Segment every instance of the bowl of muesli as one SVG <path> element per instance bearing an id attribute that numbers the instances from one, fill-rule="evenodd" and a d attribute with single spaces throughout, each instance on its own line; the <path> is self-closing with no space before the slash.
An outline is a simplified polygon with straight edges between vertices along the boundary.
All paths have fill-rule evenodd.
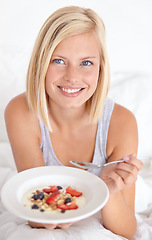
<path id="1" fill-rule="evenodd" d="M 19 217 L 29 221 L 44 223 L 54 223 L 52 224 L 71 222 L 77 221 L 89 217 L 104 207 L 109 197 L 109 192 L 105 183 L 98 177 L 93 174 L 83 170 L 71 167 L 57 166 L 44 166 L 46 167 L 41 167 L 29 169 L 16 174 L 5 183 L 2 189 L 1 194 L 2 201 L 5 207 L 12 213 Z"/>

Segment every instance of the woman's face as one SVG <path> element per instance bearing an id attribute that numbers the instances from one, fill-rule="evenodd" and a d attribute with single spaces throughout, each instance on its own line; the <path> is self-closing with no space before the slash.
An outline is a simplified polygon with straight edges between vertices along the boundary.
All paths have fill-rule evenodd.
<path id="1" fill-rule="evenodd" d="M 96 89 L 98 81 L 100 65 L 100 59 L 99 46 L 96 38 L 93 32 L 76 35 L 68 38 L 62 41 L 56 48 L 53 53 L 48 70 L 46 76 L 46 92 L 49 97 L 49 103 L 52 104 L 54 103 L 63 108 L 76 108 L 81 106 L 92 96 Z"/>

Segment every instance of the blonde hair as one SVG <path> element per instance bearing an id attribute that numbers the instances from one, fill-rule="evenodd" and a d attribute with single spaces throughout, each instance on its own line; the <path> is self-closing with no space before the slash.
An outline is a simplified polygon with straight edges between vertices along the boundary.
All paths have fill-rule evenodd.
<path id="1" fill-rule="evenodd" d="M 70 6 L 59 9 L 49 16 L 41 28 L 37 38 L 35 44 L 30 61 L 27 74 L 26 85 L 27 100 L 30 108 L 41 118 L 50 131 L 52 131 L 49 120 L 48 113 L 48 97 L 45 90 L 45 79 L 46 75 L 53 52 L 59 43 L 65 39 L 74 35 L 93 31 L 96 34 L 99 45 L 101 57 L 101 64 L 97 88 L 95 92 L 92 96 L 87 102 L 87 106 L 91 122 L 97 122 L 102 114 L 102 110 L 104 101 L 109 89 L 110 77 L 109 64 L 106 47 L 105 30 L 104 24 L 101 19 L 93 10 L 79 7 L 75 6 Z"/>

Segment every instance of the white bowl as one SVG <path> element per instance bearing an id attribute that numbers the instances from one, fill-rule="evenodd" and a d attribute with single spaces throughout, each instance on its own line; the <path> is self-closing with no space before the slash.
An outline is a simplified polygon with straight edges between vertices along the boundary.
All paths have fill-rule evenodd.
<path id="1" fill-rule="evenodd" d="M 17 216 L 26 220 L 42 223 L 50 223 L 55 224 L 60 223 L 64 223 L 77 221 L 88 217 L 94 214 L 104 207 L 107 201 L 109 196 L 109 192 L 107 187 L 105 183 L 101 179 L 95 175 L 86 171 L 74 168 L 61 166 L 44 166 L 46 167 L 31 168 L 33 169 L 26 170 L 17 174 L 8 180 L 4 185 L 2 189 L 1 194 L 2 201 L 5 207 L 11 212 Z M 82 207 L 75 210 L 66 211 L 65 213 L 54 214 L 37 211 L 33 211 L 33 210 L 24 206 L 22 200 L 24 195 L 32 189 L 52 185 L 70 186 L 77 189 L 78 191 L 82 192 L 86 200 L 86 204 Z"/>

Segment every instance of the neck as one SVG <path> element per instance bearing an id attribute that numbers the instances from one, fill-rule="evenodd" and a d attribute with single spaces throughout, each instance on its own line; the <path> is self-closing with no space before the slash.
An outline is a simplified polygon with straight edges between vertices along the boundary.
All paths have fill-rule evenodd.
<path id="1" fill-rule="evenodd" d="M 54 126 L 55 127 L 62 129 L 68 129 L 66 128 L 74 129 L 83 124 L 88 122 L 88 117 L 89 119 L 88 113 L 86 109 L 86 104 L 85 104 L 78 108 L 62 108 L 55 104 L 56 103 L 53 103 L 49 104 L 49 114 L 52 127 Z"/>

